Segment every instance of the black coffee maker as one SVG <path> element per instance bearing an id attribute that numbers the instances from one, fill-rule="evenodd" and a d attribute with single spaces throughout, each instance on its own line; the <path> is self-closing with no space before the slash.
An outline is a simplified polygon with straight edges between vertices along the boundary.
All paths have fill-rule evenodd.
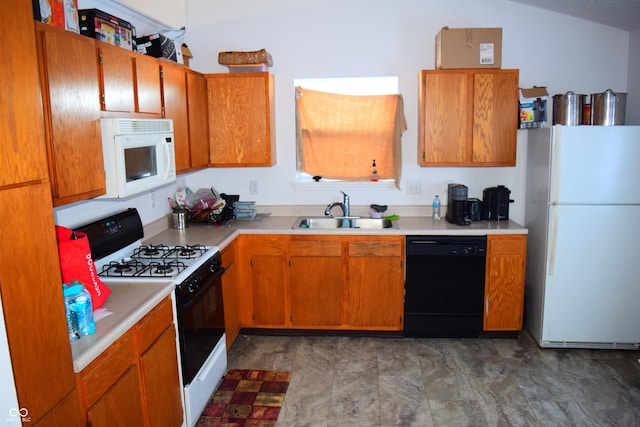
<path id="1" fill-rule="evenodd" d="M 467 213 L 467 209 L 468 187 L 461 184 L 448 184 L 448 196 L 447 209 L 445 218 L 450 223 L 458 225 L 469 225 L 471 221 Z"/>

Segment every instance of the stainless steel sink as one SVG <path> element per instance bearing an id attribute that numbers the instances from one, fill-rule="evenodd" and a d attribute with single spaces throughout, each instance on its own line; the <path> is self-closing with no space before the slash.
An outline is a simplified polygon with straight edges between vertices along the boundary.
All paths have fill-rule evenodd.
<path id="1" fill-rule="evenodd" d="M 386 219 L 351 217 L 298 217 L 295 222 L 292 228 L 325 229 L 350 229 L 354 228 L 365 229 L 379 229 L 398 228 L 397 224 L 393 221 Z"/>

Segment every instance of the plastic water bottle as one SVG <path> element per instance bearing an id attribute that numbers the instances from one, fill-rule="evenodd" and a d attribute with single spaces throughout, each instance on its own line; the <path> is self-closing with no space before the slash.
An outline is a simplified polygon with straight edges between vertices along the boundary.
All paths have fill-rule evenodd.
<path id="1" fill-rule="evenodd" d="M 436 195 L 432 203 L 432 216 L 433 220 L 440 220 L 441 210 L 441 204 L 440 200 L 439 195 Z"/>

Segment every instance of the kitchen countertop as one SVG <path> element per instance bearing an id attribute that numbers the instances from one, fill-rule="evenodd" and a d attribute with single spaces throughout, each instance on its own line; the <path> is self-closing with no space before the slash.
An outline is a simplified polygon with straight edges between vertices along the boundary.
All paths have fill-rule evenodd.
<path id="1" fill-rule="evenodd" d="M 310 229 L 292 228 L 299 216 L 320 216 L 318 215 L 274 215 L 261 217 L 256 221 L 232 221 L 231 225 L 191 224 L 184 230 L 167 228 L 170 218 L 163 219 L 146 229 L 144 243 L 174 245 L 200 244 L 223 249 L 240 234 L 280 234 L 303 235 L 476 235 L 499 234 L 527 234 L 528 230 L 512 220 L 502 221 L 483 221 L 473 222 L 468 226 L 460 226 L 448 223 L 444 218 L 438 222 L 427 216 L 402 216 L 396 221 L 398 228 L 380 229 Z M 113 291 L 102 308 L 114 313 L 96 322 L 96 333 L 71 343 L 74 371 L 80 372 L 167 296 L 173 293 L 175 285 L 170 282 L 160 283 L 135 282 L 129 283 L 111 283 L 106 285 Z M 157 231 L 150 234 L 149 230 Z"/>
<path id="2" fill-rule="evenodd" d="M 529 230 L 512 220 L 502 221 L 475 221 L 467 226 L 461 226 L 449 223 L 443 218 L 439 221 L 435 221 L 431 217 L 403 216 L 396 220 L 398 227 L 383 229 L 315 229 L 293 228 L 294 223 L 299 216 L 267 216 L 255 221 L 232 221 L 231 225 L 191 224 L 184 230 L 165 229 L 144 239 L 144 243 L 151 244 L 184 245 L 191 244 L 199 244 L 224 248 L 240 234 L 280 234 L 303 235 L 461 235 L 514 234 L 527 234 Z"/>
<path id="3" fill-rule="evenodd" d="M 135 282 L 134 284 L 124 283 L 113 283 L 106 285 L 113 291 L 102 307 L 113 314 L 96 321 L 96 332 L 71 343 L 74 372 L 79 373 L 112 344 L 139 321 L 167 296 L 172 294 L 176 286 L 170 282 L 162 283 Z"/>

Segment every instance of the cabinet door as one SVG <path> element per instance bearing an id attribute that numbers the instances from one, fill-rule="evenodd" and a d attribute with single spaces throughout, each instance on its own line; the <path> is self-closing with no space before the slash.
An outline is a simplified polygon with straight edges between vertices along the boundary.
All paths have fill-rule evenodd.
<path id="1" fill-rule="evenodd" d="M 400 236 L 376 237 L 363 237 L 350 239 L 348 252 L 349 256 L 349 281 L 346 304 L 348 308 L 348 324 L 365 329 L 403 330 L 404 284 L 404 238 Z"/>
<path id="2" fill-rule="evenodd" d="M 160 64 L 156 58 L 143 55 L 136 55 L 134 58 L 135 65 L 136 85 L 136 111 L 142 113 L 150 113 L 160 115 L 162 114 L 162 98 L 160 74 Z"/>
<path id="3" fill-rule="evenodd" d="M 49 118 L 47 123 L 50 162 L 49 166 L 55 206 L 95 197 L 105 193 L 106 189 L 100 126 L 100 101 L 98 71 L 95 45 L 95 41 L 90 38 L 64 31 L 46 24 L 38 25 L 42 60 L 45 115 Z"/>
<path id="4" fill-rule="evenodd" d="M 420 166 L 514 166 L 516 157 L 517 119 L 518 103 L 518 70 L 500 69 L 493 70 L 479 69 L 465 69 L 463 70 L 422 70 L 420 81 L 418 158 Z"/>
<path id="5" fill-rule="evenodd" d="M 236 262 L 236 242 L 234 241 L 221 252 L 222 264 L 225 269 L 222 279 L 225 326 L 226 341 L 227 349 L 231 347 L 241 328 L 240 317 L 238 309 L 238 278 Z"/>
<path id="6" fill-rule="evenodd" d="M 118 46 L 114 46 L 103 43 L 99 43 L 98 51 L 102 85 L 101 92 L 102 109 L 107 111 L 130 112 L 135 111 L 135 69 L 133 56 L 133 52 L 124 49 Z"/>
<path id="7" fill-rule="evenodd" d="M 86 417 L 80 406 L 80 400 L 77 391 L 75 390 L 68 395 L 57 405 L 52 409 L 42 418 L 38 421 L 34 420 L 32 412 L 28 413 L 32 418 L 32 422 L 35 422 L 34 427 L 41 427 L 76 426 L 83 426 L 86 422 Z"/>
<path id="8" fill-rule="evenodd" d="M 207 93 L 207 85 L 205 77 L 198 73 L 191 71 L 187 71 L 187 90 L 188 112 L 189 137 L 190 151 L 190 163 L 191 169 L 208 167 L 209 162 L 208 102 Z"/>
<path id="9" fill-rule="evenodd" d="M 518 91 L 518 70 L 496 70 L 489 72 L 478 72 L 474 74 L 473 150 L 473 162 L 480 165 L 497 166 L 516 166 L 516 146 L 518 122 L 517 116 L 519 104 Z"/>
<path id="10" fill-rule="evenodd" d="M 243 247 L 248 257 L 247 284 L 247 292 L 243 295 L 249 295 L 251 300 L 249 318 L 247 323 L 253 326 L 272 327 L 283 327 L 286 323 L 286 299 L 287 277 L 285 243 L 285 236 L 277 236 L 243 236 Z"/>
<path id="11" fill-rule="evenodd" d="M 289 276 L 290 284 L 289 292 L 291 309 L 290 320 L 292 327 L 303 327 L 307 328 L 324 327 L 328 328 L 343 325 L 344 284 L 345 280 L 342 244 L 340 238 L 304 237 L 293 236 L 289 244 L 290 260 Z"/>
<path id="12" fill-rule="evenodd" d="M 473 76 L 465 72 L 423 70 L 421 77 L 421 82 L 419 108 L 419 132 L 418 157 L 420 165 L 424 166 L 461 164 L 470 162 L 472 155 L 472 147 L 470 143 L 472 137 L 473 119 Z"/>
<path id="13" fill-rule="evenodd" d="M 209 118 L 210 166 L 270 166 L 275 164 L 275 135 L 274 80 L 270 73 L 232 73 L 207 75 Z"/>
<path id="14" fill-rule="evenodd" d="M 0 69 L 0 81 L 2 85 L 0 97 L 0 148 L 0 187 L 9 185 L 29 182 L 47 178 L 48 174 L 39 78 L 34 34 L 32 30 L 33 22 L 32 5 L 25 1 L 17 2 L 3 1 L 0 5 L 0 27 L 7 41 L 3 47 L 3 54 L 8 59 Z"/>
<path id="15" fill-rule="evenodd" d="M 522 329 L 523 321 L 524 291 L 526 252 L 527 235 L 489 235 L 487 239 L 487 265 L 486 272 L 484 330 L 489 331 L 518 331 Z"/>
<path id="16" fill-rule="evenodd" d="M 137 365 L 132 365 L 119 380 L 91 407 L 87 413 L 88 422 L 93 427 L 120 427 L 141 426 L 145 425 L 144 421 L 143 406 L 142 399 L 140 393 L 140 379 Z M 162 423 L 161 425 L 170 425 Z"/>
<path id="17" fill-rule="evenodd" d="M 179 377 L 175 329 L 172 324 L 165 331 L 147 351 L 140 357 L 140 365 L 143 381 L 144 392 L 149 422 L 149 426 L 165 426 L 169 427 L 180 426 L 183 420 L 183 414 L 181 402 L 181 395 L 182 391 Z"/>
<path id="18" fill-rule="evenodd" d="M 67 330 L 59 264 L 49 185 L 46 181 L 41 184 L 10 188 L 0 191 L 0 204 L 11 208 L 0 209 L 0 235 L 4 237 L 0 251 L 0 289 L 19 406 L 28 409 L 34 423 L 74 389 L 74 376 L 71 352 Z"/>
<path id="19" fill-rule="evenodd" d="M 176 170 L 178 173 L 186 171 L 190 168 L 190 160 L 187 103 L 186 75 L 184 67 L 166 63 L 162 63 L 161 68 L 164 115 L 165 118 L 173 119 L 174 129 Z"/>

